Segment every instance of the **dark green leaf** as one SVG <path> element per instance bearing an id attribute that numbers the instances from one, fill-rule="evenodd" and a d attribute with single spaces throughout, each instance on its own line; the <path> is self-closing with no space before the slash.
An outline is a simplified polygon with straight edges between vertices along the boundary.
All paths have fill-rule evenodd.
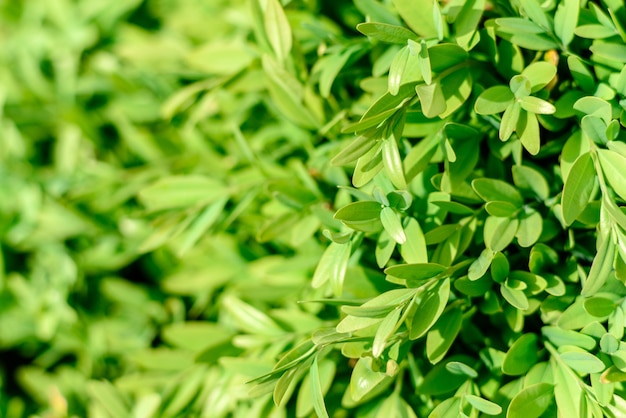
<path id="1" fill-rule="evenodd" d="M 426 347 L 426 353 L 428 358 L 431 363 L 435 364 L 441 361 L 453 343 L 460 329 L 462 320 L 462 312 L 458 309 L 453 308 L 443 314 L 427 334 Z"/>

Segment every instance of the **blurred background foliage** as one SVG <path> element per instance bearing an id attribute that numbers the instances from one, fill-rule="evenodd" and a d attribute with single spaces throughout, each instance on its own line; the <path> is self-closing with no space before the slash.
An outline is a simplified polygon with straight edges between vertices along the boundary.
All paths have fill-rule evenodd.
<path id="1" fill-rule="evenodd" d="M 297 304 L 298 299 L 322 297 L 309 287 L 309 279 L 328 241 L 319 233 L 320 227 L 339 229 L 332 210 L 350 200 L 337 186 L 350 184 L 343 169 L 328 166 L 329 156 L 338 151 L 338 130 L 339 112 L 357 81 L 347 77 L 336 84 L 337 96 L 326 104 L 303 79 L 322 44 L 332 48 L 333 38 L 356 36 L 353 26 L 364 18 L 350 2 L 292 1 L 290 18 L 299 21 L 294 35 L 300 60 L 290 63 L 299 100 L 305 100 L 307 110 L 290 116 L 304 123 L 294 123 L 280 116 L 286 106 L 270 101 L 259 56 L 270 46 L 255 41 L 255 21 L 245 0 L 21 0 L 3 0 L 0 9 L 0 417 L 158 417 L 285 416 L 285 407 L 274 407 L 269 394 L 250 400 L 245 382 L 271 370 L 280 352 L 324 324 L 325 313 L 316 304 Z M 355 266 L 354 279 L 345 291 L 362 298 L 377 294 L 371 271 Z M 337 15 L 341 24 L 316 16 L 323 9 Z M 312 405 L 303 405 L 300 414 L 311 414 Z M 326 138 L 312 132 L 307 126 L 321 129 Z"/>

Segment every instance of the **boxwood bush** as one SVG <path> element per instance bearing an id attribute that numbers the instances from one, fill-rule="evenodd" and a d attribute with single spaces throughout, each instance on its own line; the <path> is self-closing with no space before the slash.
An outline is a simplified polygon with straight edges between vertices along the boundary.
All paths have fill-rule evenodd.
<path id="1" fill-rule="evenodd" d="M 626 348 L 624 344 L 626 263 L 626 122 L 626 10 L 621 1 L 540 0 L 365 0 L 133 1 L 129 2 L 29 0 L 2 5 L 0 188 L 1 271 L 0 276 L 0 413 L 8 417 L 375 417 L 626 417 Z"/>

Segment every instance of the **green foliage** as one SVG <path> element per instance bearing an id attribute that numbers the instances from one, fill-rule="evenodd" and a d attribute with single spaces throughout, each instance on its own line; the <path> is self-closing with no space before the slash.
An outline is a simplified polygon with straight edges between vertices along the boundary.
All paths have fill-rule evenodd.
<path id="1" fill-rule="evenodd" d="M 620 129 L 626 122 L 626 10 L 621 2 L 556 1 L 304 0 L 80 2 L 32 0 L 2 3 L 3 35 L 0 106 L 0 415 L 10 417 L 286 417 L 290 416 L 517 417 L 620 417 L 626 415 L 626 347 L 624 340 L 626 297 L 626 138 Z"/>

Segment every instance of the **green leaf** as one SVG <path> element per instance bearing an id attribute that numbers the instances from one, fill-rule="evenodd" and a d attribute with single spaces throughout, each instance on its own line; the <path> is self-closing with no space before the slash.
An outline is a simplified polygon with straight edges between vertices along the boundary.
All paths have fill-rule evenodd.
<path id="1" fill-rule="evenodd" d="M 372 345 L 372 355 L 376 358 L 380 357 L 385 347 L 386 342 L 392 335 L 395 330 L 401 314 L 401 309 L 397 308 L 389 313 L 383 320 L 380 324 L 374 338 Z"/>
<path id="2" fill-rule="evenodd" d="M 355 161 L 369 151 L 375 146 L 376 142 L 374 138 L 369 136 L 360 136 L 355 139 L 331 160 L 331 164 L 337 166 L 347 165 Z"/>
<path id="3" fill-rule="evenodd" d="M 556 75 L 557 71 L 556 66 L 551 63 L 544 61 L 537 61 L 527 66 L 521 73 L 531 84 L 531 92 L 535 93 L 540 90 L 552 81 Z"/>
<path id="4" fill-rule="evenodd" d="M 520 0 L 520 3 L 524 12 L 529 18 L 547 31 L 552 31 L 553 23 L 550 18 L 545 12 L 542 8 L 540 4 L 537 0 Z"/>
<path id="5" fill-rule="evenodd" d="M 477 114 L 487 115 L 499 113 L 504 111 L 514 102 L 514 96 L 508 86 L 499 85 L 487 89 L 480 94 L 475 103 L 474 108 Z"/>
<path id="6" fill-rule="evenodd" d="M 454 22 L 454 26 L 456 37 L 456 42 L 462 47 L 467 50 L 469 50 L 471 45 L 475 42 L 476 30 L 485 9 L 485 0 L 472 0 L 468 1 L 465 1 L 461 9 L 458 13 Z"/>
<path id="7" fill-rule="evenodd" d="M 502 117 L 502 118 L 499 130 L 499 136 L 500 140 L 505 141 L 509 139 L 512 133 L 516 131 L 521 111 L 521 106 L 519 102 L 515 102 L 507 107 Z"/>
<path id="8" fill-rule="evenodd" d="M 352 182 L 355 187 L 362 187 L 374 178 L 383 168 L 381 146 L 377 144 L 365 154 L 357 160 L 357 163 L 353 175 Z"/>
<path id="9" fill-rule="evenodd" d="M 427 332 L 426 347 L 426 353 L 429 360 L 433 365 L 440 362 L 452 345 L 461 327 L 462 319 L 462 313 L 460 309 L 456 308 L 452 308 L 443 314 L 431 329 Z"/>
<path id="10" fill-rule="evenodd" d="M 513 376 L 518 376 L 524 374 L 537 362 L 537 334 L 528 333 L 520 336 L 510 348 L 506 354 L 502 364 L 502 373 Z"/>
<path id="11" fill-rule="evenodd" d="M 612 189 L 624 200 L 626 200 L 626 177 L 624 174 L 624 169 L 626 166 L 626 157 L 623 156 L 614 151 L 610 150 L 599 149 L 597 153 L 602 170 Z"/>
<path id="12" fill-rule="evenodd" d="M 538 197 L 543 200 L 549 199 L 549 186 L 545 177 L 538 171 L 530 167 L 521 165 L 514 165 L 512 169 L 513 180 L 518 189 L 531 191 Z"/>
<path id="13" fill-rule="evenodd" d="M 536 114 L 525 111 L 521 111 L 516 130 L 521 142 L 524 147 L 531 155 L 535 155 L 539 152 L 541 144 L 540 143 L 540 133 L 538 120 Z"/>
<path id="14" fill-rule="evenodd" d="M 383 42 L 393 43 L 406 45 L 408 40 L 410 39 L 419 43 L 419 37 L 413 32 L 403 27 L 384 23 L 370 22 L 366 23 L 361 23 L 356 26 L 357 30 L 363 34 Z"/>
<path id="15" fill-rule="evenodd" d="M 474 281 L 479 279 L 485 275 L 491 264 L 495 254 L 493 250 L 486 248 L 481 252 L 479 257 L 470 265 L 468 272 L 468 276 L 469 280 Z"/>
<path id="16" fill-rule="evenodd" d="M 554 31 L 561 41 L 564 46 L 569 45 L 573 39 L 575 32 L 576 34 L 580 7 L 580 0 L 565 0 L 559 4 L 554 17 Z"/>
<path id="17" fill-rule="evenodd" d="M 303 380 L 296 398 L 296 416 L 304 416 L 311 413 L 314 409 L 313 402 L 313 389 L 311 386 L 311 377 L 309 372 Z M 330 388 L 335 376 L 336 367 L 335 362 L 327 359 L 324 359 L 318 363 L 319 377 L 321 383 L 322 393 L 326 394 Z"/>
<path id="18" fill-rule="evenodd" d="M 615 43 L 607 43 L 595 41 L 593 45 L 589 48 L 593 53 L 594 55 L 607 60 L 611 62 L 615 63 L 615 66 L 620 66 L 624 63 L 626 63 L 626 45 Z"/>
<path id="19" fill-rule="evenodd" d="M 422 39 L 419 45 L 418 59 L 418 63 L 421 75 L 427 85 L 430 85 L 432 82 L 432 72 L 429 51 L 426 42 Z M 415 45 L 414 49 L 417 49 L 417 45 Z"/>
<path id="20" fill-rule="evenodd" d="M 450 293 L 450 280 L 446 279 L 437 282 L 432 286 L 423 291 L 420 298 L 416 301 L 416 307 L 409 330 L 409 337 L 412 341 L 425 335 L 438 320 L 446 307 Z"/>
<path id="21" fill-rule="evenodd" d="M 587 205 L 594 187 L 596 174 L 593 162 L 590 153 L 586 152 L 578 157 L 574 163 L 567 178 L 563 189 L 562 200 L 563 218 L 566 225 L 571 225 L 582 212 Z"/>
<path id="22" fill-rule="evenodd" d="M 581 123 L 581 127 L 584 133 L 593 141 L 597 144 L 603 145 L 607 143 L 608 139 L 606 134 L 608 126 L 603 120 L 595 116 L 587 115 L 582 118 Z"/>
<path id="23" fill-rule="evenodd" d="M 560 356 L 565 363 L 574 370 L 582 374 L 599 373 L 605 369 L 604 363 L 599 359 L 593 355 L 581 349 L 569 351 L 560 354 Z"/>
<path id="24" fill-rule="evenodd" d="M 508 33 L 512 34 L 516 33 L 537 34 L 541 34 L 547 31 L 532 21 L 528 19 L 515 17 L 505 17 L 503 18 L 497 18 L 495 22 L 499 30 Z"/>
<path id="25" fill-rule="evenodd" d="M 222 300 L 222 306 L 233 319 L 238 328 L 245 332 L 252 334 L 274 337 L 284 335 L 285 331 L 273 320 L 263 312 L 256 308 L 231 295 L 227 295 Z"/>
<path id="26" fill-rule="evenodd" d="M 462 362 L 456 361 L 451 361 L 445 364 L 446 369 L 451 373 L 458 375 L 463 375 L 467 376 L 471 378 L 477 378 L 478 374 L 475 369 Z"/>
<path id="27" fill-rule="evenodd" d="M 375 201 L 364 201 L 360 202 L 353 202 L 341 208 L 335 213 L 334 218 L 339 220 L 351 228 L 368 232 L 378 231 L 380 227 L 380 216 L 382 209 L 381 204 Z"/>
<path id="28" fill-rule="evenodd" d="M 594 77 L 592 73 L 582 61 L 581 59 L 574 55 L 570 55 L 567 60 L 567 64 L 574 79 L 581 89 L 587 92 L 593 92 L 596 87 L 596 82 Z"/>
<path id="29" fill-rule="evenodd" d="M 318 417 L 324 418 L 328 418 L 328 414 L 325 407 L 323 391 L 320 378 L 320 374 L 316 355 L 313 360 L 309 373 L 311 385 L 312 397 L 312 401 L 314 409 Z"/>
<path id="30" fill-rule="evenodd" d="M 524 203 L 521 195 L 517 189 L 508 183 L 501 180 L 486 178 L 479 178 L 472 181 L 472 188 L 485 202 L 496 201 L 501 201 L 508 202 L 519 208 Z"/>
<path id="31" fill-rule="evenodd" d="M 434 263 L 419 263 L 415 264 L 399 264 L 385 269 L 385 274 L 401 279 L 416 282 L 423 281 L 431 279 L 447 271 L 449 269 L 442 265 Z"/>
<path id="32" fill-rule="evenodd" d="M 558 358 L 553 355 L 551 359 L 552 368 L 554 379 L 554 392 L 557 408 L 564 416 L 580 416 L 580 407 L 582 391 L 578 383 L 578 379 L 570 369 Z"/>
<path id="33" fill-rule="evenodd" d="M 332 86 L 339 73 L 349 60 L 359 49 L 359 45 L 355 45 L 344 50 L 338 51 L 320 60 L 320 66 L 319 87 L 321 96 L 327 99 L 330 95 Z"/>
<path id="34" fill-rule="evenodd" d="M 519 102 L 522 108 L 527 111 L 536 114 L 553 114 L 557 109 L 550 103 L 546 101 L 533 96 L 527 96 L 521 98 Z"/>
<path id="35" fill-rule="evenodd" d="M 559 48 L 558 44 L 551 38 L 545 34 L 545 30 L 538 25 L 526 19 L 520 18 L 497 18 L 495 21 L 497 25 L 497 34 L 509 42 L 522 48 L 538 51 L 545 51 Z"/>
<path id="36" fill-rule="evenodd" d="M 386 207 L 382 209 L 380 216 L 383 227 L 395 241 L 399 244 L 404 244 L 407 238 L 401 223 L 400 218 L 397 212 L 393 209 L 389 207 Z"/>
<path id="37" fill-rule="evenodd" d="M 446 111 L 446 100 L 439 82 L 436 81 L 429 85 L 421 84 L 416 86 L 416 91 L 420 101 L 424 115 L 428 118 L 433 118 L 441 114 Z"/>
<path id="38" fill-rule="evenodd" d="M 266 5 L 264 24 L 266 34 L 274 52 L 279 61 L 284 62 L 289 54 L 292 47 L 292 38 L 291 29 L 283 8 L 278 0 L 267 0 Z"/>
<path id="39" fill-rule="evenodd" d="M 543 219 L 540 213 L 533 209 L 527 209 L 519 218 L 519 226 L 516 235 L 519 245 L 524 248 L 529 247 L 536 243 L 539 239 L 541 235 L 543 227 Z"/>
<path id="40" fill-rule="evenodd" d="M 381 231 L 377 241 L 375 253 L 377 264 L 379 268 L 383 268 L 387 264 L 391 257 L 396 247 L 396 243 L 389 235 L 386 231 Z"/>
<path id="41" fill-rule="evenodd" d="M 456 396 L 444 400 L 435 407 L 427 418 L 457 418 L 460 416 L 462 403 L 461 402 L 461 398 Z"/>
<path id="42" fill-rule="evenodd" d="M 444 71 L 467 61 L 469 57 L 469 55 L 467 51 L 455 44 L 447 43 L 442 43 L 430 47 L 428 52 L 433 73 L 440 73 Z"/>
<path id="43" fill-rule="evenodd" d="M 409 218 L 405 228 L 406 241 L 400 248 L 400 254 L 405 262 L 411 264 L 428 263 L 428 254 L 424 234 L 417 220 L 413 218 Z"/>
<path id="44" fill-rule="evenodd" d="M 402 18 L 413 31 L 423 37 L 436 37 L 437 33 L 432 16 L 433 16 L 433 2 L 429 0 L 420 0 L 419 5 L 411 0 L 392 0 L 393 3 L 396 9 Z M 415 9 L 417 5 L 420 9 Z"/>
<path id="45" fill-rule="evenodd" d="M 513 217 L 518 210 L 518 208 L 511 203 L 507 202 L 499 201 L 492 201 L 485 204 L 485 209 L 488 214 L 492 216 L 499 217 Z"/>
<path id="46" fill-rule="evenodd" d="M 268 55 L 263 55 L 262 60 L 263 69 L 266 76 L 265 81 L 266 86 L 276 108 L 289 120 L 295 124 L 307 128 L 315 128 L 319 126 L 319 122 L 313 114 L 307 107 L 303 105 L 304 88 L 299 81 L 293 75 L 283 68 L 272 58 Z"/>
<path id="47" fill-rule="evenodd" d="M 417 57 L 412 57 L 408 46 L 405 46 L 396 54 L 390 66 L 388 78 L 388 92 L 396 96 L 398 94 L 400 87 L 404 80 L 405 73 L 407 73 L 410 64 L 410 60 L 417 62 Z"/>
<path id="48" fill-rule="evenodd" d="M 395 136 L 392 134 L 390 137 L 382 141 L 382 156 L 384 169 L 387 175 L 395 187 L 399 189 L 406 189 L 407 185 L 405 180 L 402 162 Z"/>
<path id="49" fill-rule="evenodd" d="M 126 418 L 131 416 L 128 407 L 127 407 L 123 398 L 117 389 L 108 381 L 88 381 L 86 387 L 87 393 L 92 397 L 97 400 L 100 406 L 104 408 L 112 417 Z"/>
<path id="50" fill-rule="evenodd" d="M 567 345 L 579 347 L 588 350 L 592 350 L 596 347 L 596 343 L 595 339 L 587 335 L 575 331 L 562 329 L 562 328 L 554 326 L 545 326 L 540 330 L 544 336 L 550 340 L 550 342 L 558 347 Z"/>
<path id="51" fill-rule="evenodd" d="M 529 303 L 528 299 L 522 290 L 517 289 L 509 287 L 505 282 L 500 288 L 502 295 L 509 304 L 518 309 L 524 311 L 529 308 Z"/>
<path id="52" fill-rule="evenodd" d="M 616 337 L 609 333 L 605 333 L 602 337 L 600 341 L 600 348 L 603 353 L 609 354 L 613 354 L 619 350 L 620 342 Z"/>
<path id="53" fill-rule="evenodd" d="M 616 305 L 612 300 L 599 296 L 595 296 L 584 300 L 583 306 L 585 310 L 591 315 L 598 317 L 605 317 L 610 315 L 615 311 Z"/>
<path id="54" fill-rule="evenodd" d="M 140 191 L 138 196 L 141 203 L 150 211 L 190 207 L 199 204 L 207 204 L 218 200 L 230 194 L 229 189 L 218 180 L 199 175 L 182 175 L 165 177 L 148 186 Z"/>
<path id="55" fill-rule="evenodd" d="M 512 218 L 504 218 L 489 216 L 485 222 L 484 229 L 484 239 L 486 247 L 494 252 L 502 251 L 511 243 L 517 232 L 519 225 L 519 220 Z"/>
<path id="56" fill-rule="evenodd" d="M 614 242 L 613 237 L 611 235 L 598 239 L 599 246 L 593 260 L 590 272 L 583 284 L 581 295 L 585 297 L 590 297 L 596 294 L 606 282 L 613 269 L 613 265 L 616 252 L 616 246 Z"/>
<path id="57" fill-rule="evenodd" d="M 370 357 L 365 357 L 358 360 L 352 372 L 349 389 L 352 399 L 357 402 L 380 385 L 386 380 L 392 379 L 385 374 L 385 373 L 372 370 L 372 363 L 373 359 Z"/>
<path id="58" fill-rule="evenodd" d="M 505 281 L 508 277 L 510 273 L 510 264 L 506 256 L 500 252 L 498 252 L 493 256 L 493 260 L 491 264 L 491 275 L 494 281 L 501 283 Z"/>
<path id="59" fill-rule="evenodd" d="M 354 4 L 359 11 L 370 20 L 374 22 L 381 22 L 397 26 L 402 24 L 402 23 L 397 15 L 389 10 L 386 6 L 374 0 L 355 0 Z"/>
<path id="60" fill-rule="evenodd" d="M 317 266 L 313 276 L 311 285 L 315 288 L 319 288 L 329 281 L 334 284 L 334 292 L 337 296 L 341 294 L 340 289 L 344 281 L 351 250 L 351 243 L 341 244 L 335 242 L 331 242 L 324 252 Z"/>
<path id="61" fill-rule="evenodd" d="M 497 415 L 501 413 L 503 409 L 499 405 L 480 397 L 473 395 L 467 394 L 463 397 L 467 401 L 476 409 L 481 412 L 488 415 Z"/>
<path id="62" fill-rule="evenodd" d="M 545 412 L 552 402 L 554 397 L 553 385 L 548 383 L 538 383 L 533 385 L 526 387 L 515 395 L 508 406 L 506 418 L 539 418 Z"/>
<path id="63" fill-rule="evenodd" d="M 618 34 L 617 30 L 613 27 L 609 27 L 599 24 L 587 24 L 576 27 L 574 31 L 575 34 L 580 37 L 590 39 L 603 39 L 612 37 Z"/>

